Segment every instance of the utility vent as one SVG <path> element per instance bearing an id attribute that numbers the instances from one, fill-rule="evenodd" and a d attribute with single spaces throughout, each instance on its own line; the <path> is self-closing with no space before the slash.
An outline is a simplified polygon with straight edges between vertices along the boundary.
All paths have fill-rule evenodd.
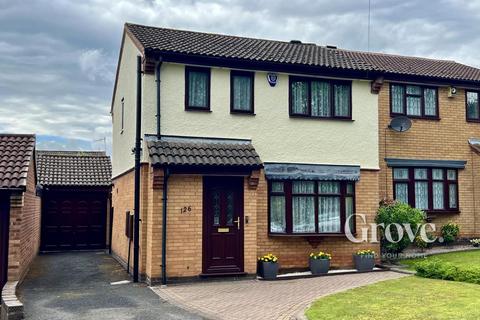
<path id="1" fill-rule="evenodd" d="M 331 49 L 337 49 L 337 46 L 333 45 L 326 45 L 326 48 Z"/>
<path id="2" fill-rule="evenodd" d="M 303 43 L 299 40 L 290 40 L 290 43 L 293 44 L 301 44 Z"/>

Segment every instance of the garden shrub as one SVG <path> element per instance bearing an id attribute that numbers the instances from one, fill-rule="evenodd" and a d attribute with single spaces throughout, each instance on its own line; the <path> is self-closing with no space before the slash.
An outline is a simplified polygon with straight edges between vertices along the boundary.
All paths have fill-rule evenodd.
<path id="1" fill-rule="evenodd" d="M 413 208 L 406 204 L 394 201 L 386 201 L 380 204 L 375 221 L 378 224 L 383 223 L 386 227 L 390 224 L 396 223 L 401 225 L 405 224 L 410 224 L 412 231 L 416 232 L 417 226 L 423 223 L 425 219 L 425 213 L 421 210 Z M 396 243 L 390 243 L 385 238 L 384 230 L 380 230 L 382 249 L 384 252 L 397 254 L 401 252 L 411 244 L 411 242 L 404 227 L 402 227 L 403 231 L 404 231 L 402 239 Z M 398 240 L 399 236 L 395 227 L 391 227 L 390 230 L 394 240 Z"/>
<path id="2" fill-rule="evenodd" d="M 460 231 L 460 229 L 458 225 L 454 223 L 451 222 L 447 224 L 442 226 L 441 231 L 443 239 L 445 244 L 449 244 L 454 242 L 458 236 Z"/>
<path id="3" fill-rule="evenodd" d="M 427 232 L 426 234 L 428 239 L 431 240 L 432 240 L 432 242 L 428 242 L 424 241 L 422 237 L 419 235 L 415 238 L 414 243 L 418 248 L 423 249 L 431 248 L 433 245 L 433 240 L 435 239 L 435 235 L 431 233 Z"/>
<path id="4" fill-rule="evenodd" d="M 426 259 L 426 260 L 415 264 L 415 268 L 418 276 L 428 278 L 446 280 L 472 283 L 476 284 L 480 284 L 480 267 L 456 267 L 453 263 L 447 262 L 443 262 L 437 259 Z"/>

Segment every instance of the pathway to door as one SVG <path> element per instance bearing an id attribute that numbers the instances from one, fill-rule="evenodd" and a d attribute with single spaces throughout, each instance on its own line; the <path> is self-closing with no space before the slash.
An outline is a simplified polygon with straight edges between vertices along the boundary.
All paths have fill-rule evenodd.
<path id="1" fill-rule="evenodd" d="M 308 305 L 319 297 L 385 280 L 400 278 L 406 275 L 389 271 L 382 272 L 363 273 L 292 280 L 270 281 L 247 280 L 235 281 L 203 282 L 191 284 L 185 284 L 171 285 L 166 288 L 153 287 L 154 291 L 162 298 L 172 303 L 210 319 L 244 320 L 251 319 L 291 319 L 303 314 L 303 312 Z"/>

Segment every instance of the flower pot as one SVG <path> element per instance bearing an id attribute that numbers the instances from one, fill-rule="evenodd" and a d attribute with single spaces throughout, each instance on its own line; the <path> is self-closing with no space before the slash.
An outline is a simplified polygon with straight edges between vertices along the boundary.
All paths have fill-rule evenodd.
<path id="1" fill-rule="evenodd" d="M 479 243 L 475 243 L 474 242 L 473 247 L 479 247 L 480 245 Z"/>
<path id="2" fill-rule="evenodd" d="M 261 277 L 266 280 L 272 280 L 276 279 L 278 273 L 279 265 L 278 263 L 266 262 L 260 261 L 259 264 L 258 272 Z"/>
<path id="3" fill-rule="evenodd" d="M 354 259 L 355 267 L 358 271 L 372 271 L 375 265 L 375 259 L 374 255 L 354 255 Z"/>
<path id="4" fill-rule="evenodd" d="M 315 275 L 328 273 L 330 266 L 330 259 L 309 259 L 309 266 L 311 273 Z"/>

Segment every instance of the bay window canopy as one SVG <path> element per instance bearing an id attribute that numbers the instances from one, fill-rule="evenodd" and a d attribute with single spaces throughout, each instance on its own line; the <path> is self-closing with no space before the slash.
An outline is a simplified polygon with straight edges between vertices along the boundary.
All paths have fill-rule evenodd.
<path id="1" fill-rule="evenodd" d="M 385 158 L 388 167 L 434 167 L 447 168 L 460 169 L 464 169 L 467 161 L 461 160 L 429 160 L 407 159 L 389 158 Z"/>
<path id="2" fill-rule="evenodd" d="M 277 163 L 264 163 L 264 168 L 267 179 L 272 180 L 315 180 L 358 181 L 360 177 L 360 166 L 348 165 L 330 165 L 308 164 Z"/>

